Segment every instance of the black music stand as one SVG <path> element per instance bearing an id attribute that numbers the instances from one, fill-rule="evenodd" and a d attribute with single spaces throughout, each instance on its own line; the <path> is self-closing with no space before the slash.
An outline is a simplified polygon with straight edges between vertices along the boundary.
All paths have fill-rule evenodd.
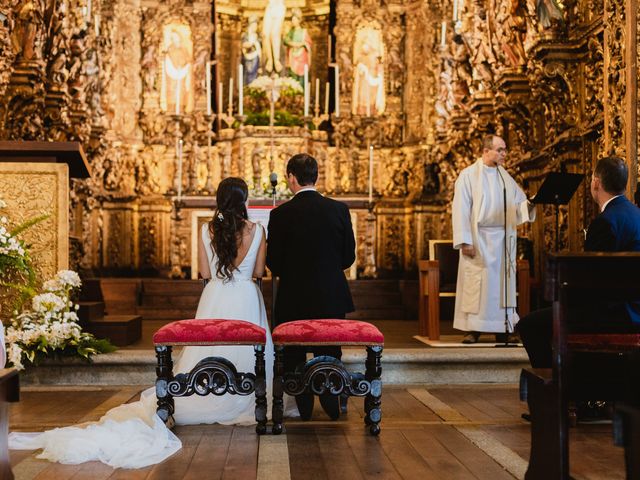
<path id="1" fill-rule="evenodd" d="M 559 206 L 568 204 L 582 180 L 584 176 L 583 174 L 560 172 L 550 172 L 546 177 L 534 198 L 530 201 L 535 204 L 551 204 L 555 206 L 555 251 L 558 252 L 559 242 Z"/>

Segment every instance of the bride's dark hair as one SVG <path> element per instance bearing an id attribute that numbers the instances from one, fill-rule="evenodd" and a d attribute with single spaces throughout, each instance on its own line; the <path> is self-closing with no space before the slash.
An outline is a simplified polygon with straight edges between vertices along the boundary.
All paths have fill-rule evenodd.
<path id="1" fill-rule="evenodd" d="M 216 269 L 216 277 L 225 280 L 231 280 L 235 269 L 234 260 L 236 259 L 243 229 L 248 218 L 246 203 L 248 196 L 248 187 L 244 180 L 234 177 L 229 177 L 220 182 L 216 195 L 217 207 L 214 212 L 213 220 L 209 224 L 209 232 L 212 239 L 211 244 L 218 258 Z"/>

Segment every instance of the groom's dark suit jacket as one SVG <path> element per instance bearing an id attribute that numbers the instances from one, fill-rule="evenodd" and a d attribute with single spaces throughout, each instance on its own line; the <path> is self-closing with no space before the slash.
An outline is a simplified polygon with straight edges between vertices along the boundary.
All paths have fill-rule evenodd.
<path id="1" fill-rule="evenodd" d="M 266 262 L 273 275 L 280 278 L 276 300 L 274 325 L 298 319 L 329 318 L 339 318 L 354 310 L 351 294 L 343 270 L 351 266 L 355 259 L 355 242 L 348 208 L 345 204 L 325 197 L 314 191 L 303 191 L 271 212 L 268 229 L 268 244 Z"/>
<path id="2" fill-rule="evenodd" d="M 588 229 L 585 244 L 585 251 L 620 252 L 640 252 L 640 209 L 629 201 L 625 196 L 620 196 L 611 200 L 600 214 L 593 220 Z M 628 317 L 635 325 L 640 325 L 640 302 L 629 302 L 624 305 Z"/>

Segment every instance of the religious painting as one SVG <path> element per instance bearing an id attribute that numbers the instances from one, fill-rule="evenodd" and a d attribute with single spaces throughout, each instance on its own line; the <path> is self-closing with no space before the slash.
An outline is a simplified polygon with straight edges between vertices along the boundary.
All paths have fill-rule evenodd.
<path id="1" fill-rule="evenodd" d="M 182 24 L 168 24 L 163 27 L 162 54 L 161 108 L 165 111 L 172 114 L 184 114 L 192 111 L 194 102 L 193 93 L 193 44 L 190 26 Z"/>
<path id="2" fill-rule="evenodd" d="M 385 92 L 384 69 L 385 52 L 381 29 L 377 27 L 367 26 L 358 29 L 353 48 L 354 59 L 352 105 L 352 114 L 357 115 L 370 116 L 381 115 L 385 109 Z"/>

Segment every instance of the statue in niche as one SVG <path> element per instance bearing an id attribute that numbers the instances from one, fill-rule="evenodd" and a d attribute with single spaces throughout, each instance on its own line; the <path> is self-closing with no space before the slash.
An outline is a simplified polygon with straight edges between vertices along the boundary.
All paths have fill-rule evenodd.
<path id="1" fill-rule="evenodd" d="M 381 31 L 377 28 L 368 27 L 357 31 L 354 50 L 354 75 L 352 106 L 352 113 L 356 115 L 381 115 L 385 109 L 384 56 L 384 48 Z"/>
<path id="2" fill-rule="evenodd" d="M 186 113 L 193 110 L 192 76 L 193 62 L 193 47 L 190 28 L 186 25 L 169 24 L 163 28 L 163 47 L 162 51 L 164 56 L 162 74 L 161 97 L 161 108 L 170 113 Z"/>
<path id="3" fill-rule="evenodd" d="M 262 54 L 260 42 L 258 34 L 258 21 L 257 16 L 249 16 L 247 32 L 242 35 L 241 43 L 243 71 L 243 79 L 244 85 L 249 85 L 256 79 L 259 73 Z"/>
<path id="4" fill-rule="evenodd" d="M 147 90 L 151 91 L 155 90 L 156 86 L 157 61 L 156 56 L 156 46 L 150 43 L 143 48 L 143 53 L 141 61 L 141 66 L 143 73 L 144 84 Z"/>
<path id="5" fill-rule="evenodd" d="M 284 0 L 269 0 L 265 8 L 263 20 L 262 39 L 263 43 L 262 52 L 265 57 L 265 71 L 270 74 L 274 72 L 279 73 L 282 69 L 282 64 L 280 60 L 282 31 L 286 10 Z"/>
<path id="6" fill-rule="evenodd" d="M 509 5 L 509 10 L 504 19 L 504 24 L 505 28 L 501 42 L 503 51 L 510 66 L 515 68 L 523 66 L 526 62 L 526 55 L 524 45 L 527 31 L 525 6 L 522 0 L 510 0 Z"/>
<path id="7" fill-rule="evenodd" d="M 539 24 L 539 30 L 543 30 L 548 28 L 555 24 L 564 25 L 564 6 L 556 0 L 536 0 L 536 12 Z"/>
<path id="8" fill-rule="evenodd" d="M 15 26 L 12 35 L 12 43 L 14 51 L 19 59 L 27 61 L 40 58 L 41 56 L 41 39 L 38 31 L 43 24 L 43 12 L 44 8 L 40 1 L 34 0 L 28 0 L 25 2 L 16 2 L 15 17 Z"/>
<path id="9" fill-rule="evenodd" d="M 289 76 L 296 79 L 301 85 L 304 80 L 304 65 L 311 66 L 311 39 L 307 29 L 301 26 L 302 14 L 301 10 L 297 8 L 292 11 L 291 26 L 284 39 L 284 43 L 286 47 L 286 64 Z"/>

